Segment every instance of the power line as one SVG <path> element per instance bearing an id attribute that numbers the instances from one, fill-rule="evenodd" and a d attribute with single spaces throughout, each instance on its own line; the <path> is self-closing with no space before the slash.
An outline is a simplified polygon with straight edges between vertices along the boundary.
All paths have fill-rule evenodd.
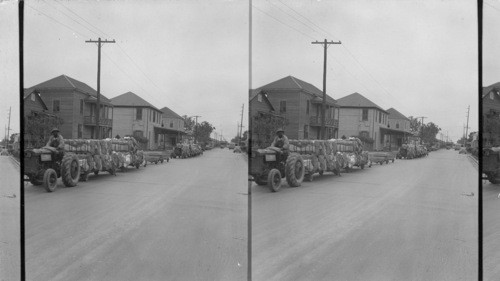
<path id="1" fill-rule="evenodd" d="M 315 38 L 293 27 L 285 23 L 274 17 L 268 13 L 260 9 L 253 5 L 252 6 L 252 7 L 263 13 L 268 16 L 282 24 L 294 30 L 311 39 L 314 40 Z"/>
<path id="2" fill-rule="evenodd" d="M 313 31 L 318 33 L 320 33 L 315 30 L 315 29 L 311 27 L 307 24 L 301 21 L 292 15 L 288 13 L 275 4 L 271 2 L 268 0 L 268 2 L 274 6 L 282 12 L 291 17 L 297 21 L 301 23 L 305 26 L 312 30 Z"/>
<path id="3" fill-rule="evenodd" d="M 26 4 L 28 7 L 36 11 L 52 20 L 56 22 L 65 27 L 74 33 L 76 33 L 82 37 L 89 37 L 81 33 L 72 29 L 72 28 L 65 24 L 57 20 L 46 14 L 35 8 L 31 6 Z"/>
<path id="4" fill-rule="evenodd" d="M 45 3 L 52 7 L 57 11 L 64 15 L 73 21 L 86 29 L 94 34 L 99 36 L 99 34 L 88 28 L 79 22 L 75 20 L 70 16 L 63 12 L 53 5 L 49 3 L 44 0 L 41 0 Z M 110 35 L 109 37 L 111 37 Z"/>
<path id="5" fill-rule="evenodd" d="M 111 36 L 110 36 L 106 33 L 100 29 L 93 25 L 82 17 L 70 9 L 61 2 L 57 1 L 56 2 L 62 6 L 70 12 L 72 13 L 84 21 L 91 26 L 103 34 L 99 34 L 101 35 L 105 35 L 107 37 L 113 37 Z"/>

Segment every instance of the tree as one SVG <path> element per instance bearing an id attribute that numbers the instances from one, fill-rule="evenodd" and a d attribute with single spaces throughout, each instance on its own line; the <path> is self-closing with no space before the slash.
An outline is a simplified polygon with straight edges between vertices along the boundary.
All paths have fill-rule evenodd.
<path id="1" fill-rule="evenodd" d="M 193 134 L 196 141 L 200 143 L 209 143 L 211 139 L 210 138 L 211 133 L 215 130 L 215 127 L 210 124 L 209 122 L 205 121 L 201 122 L 203 123 L 196 124 L 194 125 L 194 129 Z"/>
<path id="2" fill-rule="evenodd" d="M 27 116 L 24 121 L 25 137 L 25 147 L 43 147 L 47 142 L 50 136 L 50 131 L 54 128 L 59 127 L 63 124 L 63 120 L 59 117 L 53 115 L 42 113 L 38 113 Z"/>
<path id="3" fill-rule="evenodd" d="M 253 145 L 260 148 L 264 148 L 269 146 L 274 138 L 276 130 L 281 127 L 285 127 L 288 123 L 286 119 L 282 117 L 270 114 L 261 114 L 253 117 L 252 124 L 251 133 Z"/>
<path id="4" fill-rule="evenodd" d="M 184 115 L 184 127 L 186 131 L 193 131 L 195 125 L 195 121 L 193 117 L 189 117 L 186 115 Z"/>
<path id="5" fill-rule="evenodd" d="M 441 130 L 437 125 L 432 122 L 428 122 L 430 123 L 424 124 L 421 126 L 421 130 L 419 135 L 422 141 L 428 144 L 429 144 L 433 145 L 437 140 L 436 136 L 439 132 Z"/>

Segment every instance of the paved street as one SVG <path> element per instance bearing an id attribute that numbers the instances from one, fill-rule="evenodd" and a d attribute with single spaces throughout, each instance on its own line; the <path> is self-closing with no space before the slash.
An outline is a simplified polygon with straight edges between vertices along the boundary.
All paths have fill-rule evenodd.
<path id="1" fill-rule="evenodd" d="M 196 158 L 174 159 L 167 163 L 132 169 L 114 176 L 103 173 L 72 188 L 59 187 L 54 193 L 46 193 L 43 187 L 37 187 L 27 184 L 25 188 L 26 232 L 26 271 L 28 280 L 229 280 L 246 280 L 247 263 L 247 162 L 242 154 L 234 154 L 232 150 L 215 148 Z"/>
<path id="2" fill-rule="evenodd" d="M 252 240 L 253 250 L 252 267 L 254 280 L 461 280 L 476 280 L 478 259 L 477 187 L 478 173 L 466 155 L 460 155 L 454 150 L 440 150 L 430 153 L 429 157 L 410 160 L 398 160 L 394 163 L 377 165 L 337 177 L 331 174 L 315 177 L 314 182 L 305 182 L 301 187 L 289 188 L 286 184 L 278 193 L 270 193 L 268 189 L 256 185 L 252 186 Z"/>
<path id="3" fill-rule="evenodd" d="M 0 268 L 0 280 L 4 281 L 11 280 L 20 280 L 20 204 L 20 192 L 19 188 L 20 184 L 20 168 L 9 156 L 0 156 L 0 169 L 2 176 L 2 182 L 0 185 Z"/>
<path id="4" fill-rule="evenodd" d="M 492 184 L 487 181 L 483 181 L 483 260 L 483 268 L 484 280 L 498 280 L 498 276 L 500 276 L 500 265 L 498 261 L 500 260 L 500 204 L 500 185 Z"/>

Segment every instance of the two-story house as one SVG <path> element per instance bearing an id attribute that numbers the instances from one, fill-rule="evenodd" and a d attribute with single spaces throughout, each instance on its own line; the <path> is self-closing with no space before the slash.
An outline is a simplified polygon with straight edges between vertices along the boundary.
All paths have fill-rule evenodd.
<path id="1" fill-rule="evenodd" d="M 278 114 L 287 120 L 287 124 L 285 130 L 285 134 L 291 139 L 321 139 L 321 112 L 323 97 L 323 92 L 311 84 L 291 76 L 288 76 L 258 88 L 254 91 L 264 91 L 268 99 Z M 339 111 L 335 100 L 326 94 L 325 109 L 325 139 L 334 138 L 338 137 L 338 128 L 339 124 L 338 115 Z"/>
<path id="2" fill-rule="evenodd" d="M 263 148 L 269 146 L 272 142 L 276 129 L 280 127 L 285 127 L 286 119 L 276 113 L 275 109 L 268 98 L 266 92 L 262 90 L 250 90 L 249 94 L 249 117 L 250 115 L 249 123 L 251 138 L 251 145 L 257 147 Z"/>
<path id="3" fill-rule="evenodd" d="M 369 138 L 373 140 L 371 147 L 367 145 L 366 149 L 382 150 L 389 140 L 388 133 L 384 130 L 388 128 L 388 117 L 389 113 L 359 93 L 354 93 L 336 100 L 340 107 L 339 120 L 339 136 L 351 137 L 352 136 L 359 136 L 363 138 Z"/>
<path id="4" fill-rule="evenodd" d="M 148 139 L 148 141 L 144 146 L 145 149 L 156 149 L 163 144 L 163 135 L 168 132 L 162 125 L 162 111 L 153 105 L 132 92 L 128 92 L 110 99 L 114 107 L 113 132 L 114 135 L 126 136 L 128 135 L 144 137 Z"/>
<path id="5" fill-rule="evenodd" d="M 163 107 L 161 110 L 162 114 L 162 127 L 166 130 L 163 137 L 164 145 L 174 146 L 178 143 L 182 141 L 183 137 L 186 135 L 185 130 L 185 122 L 184 118 L 167 107 Z"/>
<path id="6" fill-rule="evenodd" d="M 95 138 L 97 135 L 96 117 L 97 113 L 96 107 L 97 103 L 97 92 L 92 88 L 84 83 L 65 75 L 59 76 L 26 89 L 26 93 L 30 93 L 37 92 L 47 107 L 48 112 L 64 120 L 59 129 L 63 138 Z M 100 97 L 99 125 L 100 131 L 100 138 L 104 138 L 111 137 L 113 113 L 113 107 L 108 98 L 101 94 Z M 26 100 L 24 104 L 29 104 Z"/>
<path id="7" fill-rule="evenodd" d="M 482 127 L 482 139 L 484 146 L 496 146 L 500 145 L 500 82 L 499 82 L 486 87 L 483 87 L 482 92 Z"/>
<path id="8" fill-rule="evenodd" d="M 389 137 L 388 141 L 390 150 L 397 150 L 401 147 L 403 143 L 407 142 L 408 137 L 412 135 L 410 128 L 410 119 L 395 109 L 391 108 L 386 111 L 389 113 L 388 117 L 388 121 L 387 128 L 381 127 L 382 133 L 386 133 Z M 386 145 L 387 148 L 387 142 Z"/>

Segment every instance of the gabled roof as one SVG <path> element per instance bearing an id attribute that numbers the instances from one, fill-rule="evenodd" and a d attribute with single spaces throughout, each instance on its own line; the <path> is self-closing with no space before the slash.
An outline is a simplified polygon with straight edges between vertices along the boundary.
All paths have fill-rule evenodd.
<path id="1" fill-rule="evenodd" d="M 255 90 L 284 90 L 282 89 L 291 90 L 301 90 L 308 93 L 313 95 L 318 98 L 322 100 L 323 92 L 313 85 L 304 81 L 299 79 L 292 76 L 288 76 L 258 88 Z M 327 102 L 334 103 L 337 101 L 328 95 L 326 95 Z"/>
<path id="2" fill-rule="evenodd" d="M 389 113 L 388 119 L 404 119 L 409 121 L 411 120 L 404 115 L 395 109 L 393 108 L 391 108 L 386 111 Z"/>
<path id="3" fill-rule="evenodd" d="M 264 100 L 268 105 L 270 107 L 271 111 L 275 111 L 274 107 L 267 97 L 267 93 L 263 90 L 253 89 L 251 89 L 249 95 L 250 96 L 249 99 L 250 102 L 258 96 L 258 94 L 261 94 Z"/>
<path id="4" fill-rule="evenodd" d="M 164 107 L 160 110 L 163 112 L 163 116 L 167 117 L 171 117 L 175 118 L 184 119 L 184 118 L 173 111 L 167 107 Z"/>
<path id="5" fill-rule="evenodd" d="M 39 100 L 39 101 L 44 109 L 44 110 L 48 110 L 48 108 L 43 100 L 40 96 L 38 92 L 33 90 L 25 89 L 23 91 L 23 100 L 24 100 L 29 97 L 32 93 L 36 95 L 36 99 Z"/>
<path id="6" fill-rule="evenodd" d="M 36 85 L 27 89 L 30 91 L 37 90 L 41 91 L 45 90 L 60 89 L 76 90 L 89 95 L 93 97 L 97 98 L 97 91 L 93 89 L 93 88 L 82 82 L 72 78 L 63 74 L 59 76 L 46 81 Z M 100 96 L 101 99 L 107 102 L 111 101 L 101 93 Z"/>
<path id="7" fill-rule="evenodd" d="M 482 98 L 484 98 L 487 94 L 493 90 L 497 90 L 497 95 L 500 90 L 500 82 L 498 82 L 489 86 L 485 87 L 482 88 Z"/>
<path id="8" fill-rule="evenodd" d="M 111 103 L 115 106 L 120 107 L 149 107 L 159 111 L 161 111 L 153 105 L 148 102 L 132 92 L 128 92 L 121 95 L 115 97 L 111 99 Z"/>
<path id="9" fill-rule="evenodd" d="M 354 93 L 344 97 L 337 100 L 337 102 L 340 106 L 341 107 L 351 107 L 370 108 L 375 108 L 387 113 L 387 111 L 386 111 L 362 95 L 356 92 Z"/>

